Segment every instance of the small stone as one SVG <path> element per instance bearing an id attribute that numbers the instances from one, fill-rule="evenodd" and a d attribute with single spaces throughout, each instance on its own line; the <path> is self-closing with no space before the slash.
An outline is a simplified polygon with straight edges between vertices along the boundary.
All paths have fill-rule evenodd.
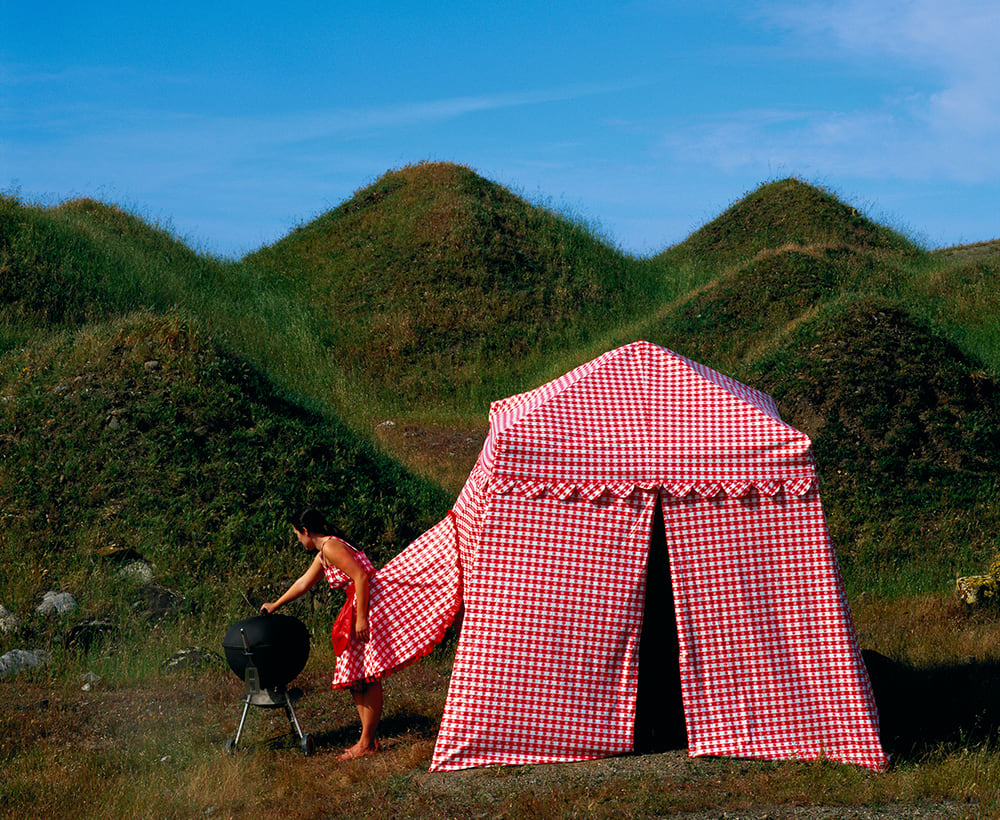
<path id="1" fill-rule="evenodd" d="M 20 619 L 14 614 L 8 610 L 0 603 L 0 634 L 10 635 L 16 633 L 19 629 L 21 625 Z"/>
<path id="2" fill-rule="evenodd" d="M 88 692 L 92 690 L 101 679 L 96 673 L 88 672 L 81 675 L 79 679 L 83 682 L 82 691 Z"/>
<path id="3" fill-rule="evenodd" d="M 152 582 L 154 575 L 152 566 L 147 561 L 133 561 L 126 564 L 119 573 L 120 577 L 136 585 L 144 585 Z"/>
<path id="4" fill-rule="evenodd" d="M 64 592 L 47 591 L 43 596 L 42 601 L 36 610 L 43 615 L 58 614 L 65 614 L 78 608 L 76 600 L 70 593 Z"/>
<path id="5" fill-rule="evenodd" d="M 111 544 L 97 550 L 97 555 L 106 560 L 124 565 L 133 561 L 143 561 L 147 560 L 138 552 L 128 547 L 123 547 L 118 544 Z"/>
<path id="6" fill-rule="evenodd" d="M 88 618 L 74 625 L 67 633 L 64 640 L 64 645 L 68 648 L 76 648 L 86 651 L 109 635 L 115 632 L 117 628 L 111 621 L 98 618 Z"/>
<path id="7" fill-rule="evenodd" d="M 185 600 L 182 594 L 170 589 L 151 584 L 142 589 L 142 599 L 135 604 L 135 608 L 144 611 L 146 616 L 153 620 L 159 620 L 174 614 L 179 611 Z"/>
<path id="8" fill-rule="evenodd" d="M 144 370 L 147 372 L 152 372 L 160 369 L 162 363 L 158 360 L 153 359 L 147 360 L 144 364 Z"/>

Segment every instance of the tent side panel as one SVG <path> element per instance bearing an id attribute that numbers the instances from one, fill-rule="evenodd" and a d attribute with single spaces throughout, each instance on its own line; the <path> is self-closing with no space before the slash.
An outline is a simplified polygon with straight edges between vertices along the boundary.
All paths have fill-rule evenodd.
<path id="1" fill-rule="evenodd" d="M 424 533 L 382 568 L 377 574 L 377 584 L 371 602 L 370 618 L 373 623 L 390 620 L 391 626 L 379 629 L 380 640 L 367 642 L 360 657 L 361 667 L 353 669 L 352 676 L 374 678 L 393 672 L 428 654 L 443 637 L 457 615 L 462 602 L 460 569 L 454 521 L 449 516 Z M 348 655 L 342 655 L 338 663 L 352 663 Z"/>
<path id="2" fill-rule="evenodd" d="M 690 754 L 773 759 L 829 759 L 881 770 L 887 763 L 879 741 L 877 711 L 861 657 L 816 487 L 802 497 L 749 495 L 742 498 L 664 497 L 664 508 L 678 622 L 681 674 Z"/>
<path id="3" fill-rule="evenodd" d="M 464 574 L 472 572 L 474 574 L 483 525 L 492 497 L 489 491 L 489 471 L 484 467 L 481 455 L 469 476 L 452 510 L 451 517 L 455 523 L 460 562 Z"/>
<path id="4" fill-rule="evenodd" d="M 440 771 L 487 765 L 569 761 L 601 757 L 631 750 L 633 744 L 638 658 L 650 526 L 656 493 L 637 492 L 626 498 L 605 496 L 594 501 L 493 496 L 486 515 L 473 568 L 464 565 L 465 616 L 431 771 Z"/>

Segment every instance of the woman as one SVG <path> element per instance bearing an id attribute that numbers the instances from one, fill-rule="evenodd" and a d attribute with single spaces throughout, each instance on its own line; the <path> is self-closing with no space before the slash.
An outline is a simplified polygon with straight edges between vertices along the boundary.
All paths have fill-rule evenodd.
<path id="1" fill-rule="evenodd" d="M 293 519 L 292 526 L 299 541 L 306 549 L 317 553 L 309 567 L 276 601 L 262 604 L 261 610 L 269 615 L 283 605 L 300 597 L 325 576 L 332 589 L 345 589 L 349 592 L 346 607 L 352 607 L 352 588 L 354 616 L 348 643 L 348 651 L 338 662 L 333 684 L 334 688 L 349 688 L 361 720 L 361 736 L 358 742 L 338 757 L 343 760 L 364 756 L 379 750 L 377 731 L 383 705 L 383 695 L 381 677 L 369 678 L 359 671 L 358 662 L 352 662 L 346 655 L 351 654 L 356 658 L 363 656 L 364 648 L 370 637 L 369 612 L 375 569 L 364 553 L 352 546 L 338 529 L 329 525 L 320 511 L 307 507 Z"/>

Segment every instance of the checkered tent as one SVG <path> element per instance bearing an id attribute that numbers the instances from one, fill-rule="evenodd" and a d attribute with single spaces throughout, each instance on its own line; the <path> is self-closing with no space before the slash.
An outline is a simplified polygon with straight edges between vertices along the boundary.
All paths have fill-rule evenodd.
<path id="1" fill-rule="evenodd" d="M 880 770 L 887 764 L 878 736 L 878 718 L 822 510 L 810 440 L 783 422 L 771 397 L 661 347 L 640 341 L 605 353 L 546 385 L 492 404 L 489 437 L 449 517 L 437 525 L 441 547 L 459 555 L 464 616 L 446 704 L 430 770 L 443 771 L 477 766 L 584 760 L 634 750 L 640 656 L 659 651 L 656 635 L 642 633 L 652 530 L 662 526 L 672 583 L 674 643 L 689 754 L 782 760 L 824 758 Z"/>

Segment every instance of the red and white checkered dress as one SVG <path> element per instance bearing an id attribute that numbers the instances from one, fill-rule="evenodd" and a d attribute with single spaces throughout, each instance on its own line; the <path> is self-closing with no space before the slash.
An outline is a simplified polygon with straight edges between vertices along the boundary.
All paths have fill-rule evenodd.
<path id="1" fill-rule="evenodd" d="M 581 760 L 632 751 L 647 564 L 655 505 L 661 504 L 674 593 L 682 693 L 690 754 L 776 759 L 829 759 L 881 770 L 887 763 L 878 737 L 878 718 L 822 510 L 809 438 L 782 422 L 771 397 L 653 344 L 638 342 L 618 348 L 537 389 L 494 404 L 482 453 L 451 514 L 460 555 L 465 613 L 445 710 L 431 765 L 432 772 L 486 765 Z"/>
<path id="2" fill-rule="evenodd" d="M 369 577 L 369 641 L 362 642 L 353 637 L 337 660 L 332 686 L 336 689 L 347 688 L 360 682 L 377 680 L 429 653 L 440 640 L 453 621 L 461 605 L 461 588 L 454 526 L 449 516 L 424 534 L 378 572 L 360 549 L 353 553 Z M 332 589 L 345 589 L 353 581 L 335 566 L 326 566 L 323 572 Z"/>

